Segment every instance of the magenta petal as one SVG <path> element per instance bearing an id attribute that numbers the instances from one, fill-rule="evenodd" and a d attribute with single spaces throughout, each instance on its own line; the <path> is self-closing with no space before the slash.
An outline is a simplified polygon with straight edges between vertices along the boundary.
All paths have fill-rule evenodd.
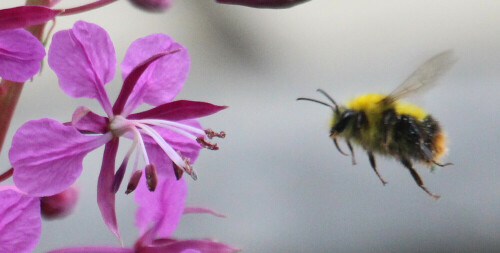
<path id="1" fill-rule="evenodd" d="M 58 77 L 60 86 L 65 93 L 73 97 L 97 98 L 106 111 L 111 110 L 110 105 L 104 86 L 113 79 L 115 73 L 116 63 L 114 47 L 106 31 L 97 25 L 78 20 L 74 25 L 72 29 L 60 31 L 54 34 L 49 51 L 48 61 L 49 65 L 56 73 Z"/>
<path id="2" fill-rule="evenodd" d="M 118 247 L 96 246 L 87 246 L 85 247 L 75 247 L 53 250 L 46 253 L 135 253 L 133 249 L 129 248 Z"/>
<path id="3" fill-rule="evenodd" d="M 12 29 L 19 28 L 23 28 L 29 26 L 41 24 L 46 22 L 52 19 L 62 11 L 58 10 L 53 10 L 49 8 L 41 6 L 22 6 L 18 7 L 10 8 L 0 10 L 0 30 Z"/>
<path id="4" fill-rule="evenodd" d="M 169 243 L 165 245 L 157 245 L 149 247 L 145 247 L 141 252 L 148 253 L 178 253 L 185 252 L 183 253 L 191 252 L 214 253 L 231 253 L 239 251 L 241 249 L 237 249 L 225 244 L 207 239 L 202 239 L 198 240 L 181 240 Z"/>
<path id="5" fill-rule="evenodd" d="M 118 97 L 113 107 L 113 111 L 114 115 L 121 114 L 124 110 L 126 106 L 128 111 L 125 115 L 128 115 L 134 108 L 140 104 L 132 103 L 128 102 L 131 94 L 138 96 L 133 100 L 137 101 L 137 97 L 142 97 L 145 92 L 141 89 L 145 86 L 137 86 L 139 78 L 143 75 L 147 68 L 158 60 L 169 55 L 175 54 L 179 52 L 179 48 L 175 50 L 162 52 L 154 55 L 137 65 L 125 79 L 122 88 Z"/>
<path id="6" fill-rule="evenodd" d="M 187 192 L 187 187 L 186 183 L 183 179 L 177 180 L 174 178 L 159 177 L 159 182 L 155 191 L 151 192 L 147 189 L 144 176 L 139 183 L 138 188 L 136 189 L 134 198 L 139 206 L 136 215 L 136 224 L 139 228 L 141 236 L 145 233 L 151 224 L 153 224 L 156 231 L 155 235 L 161 237 L 168 237 L 174 232 L 181 217 L 183 212 L 185 200 Z"/>
<path id="7" fill-rule="evenodd" d="M 140 78 L 128 103 L 135 107 L 143 102 L 156 106 L 171 101 L 178 93 L 181 89 L 188 74 L 190 66 L 190 61 L 188 52 L 183 46 L 173 41 L 168 35 L 162 34 L 153 34 L 134 41 L 129 48 L 121 65 L 123 78 L 129 75 L 133 68 L 146 59 L 155 54 L 166 51 L 172 51 L 181 48 L 180 52 L 162 58 L 156 63 L 148 68 L 147 73 Z"/>
<path id="8" fill-rule="evenodd" d="M 30 252 L 37 244 L 40 236 L 41 230 L 40 201 L 35 197 L 30 197 L 20 192 L 12 187 L 5 187 L 0 187 L 0 252 L 7 253 L 24 253 Z"/>
<path id="9" fill-rule="evenodd" d="M 13 178 L 17 187 L 28 194 L 36 196 L 48 196 L 56 194 L 64 190 L 74 183 L 81 173 L 83 159 L 87 153 L 102 145 L 111 139 L 111 134 L 95 136 L 87 136 L 80 133 L 72 126 L 66 126 L 52 119 L 44 118 L 46 119 L 33 120 L 26 123 L 18 129 L 13 138 L 12 145 L 9 151 L 9 158 L 14 170 Z"/>
<path id="10" fill-rule="evenodd" d="M 119 143 L 118 138 L 115 138 L 106 144 L 104 152 L 102 165 L 98 181 L 98 192 L 97 201 L 103 218 L 105 223 L 108 227 L 115 235 L 121 241 L 118 229 L 115 208 L 115 194 L 112 189 L 114 177 L 115 161 Z"/>
<path id="11" fill-rule="evenodd" d="M 9 80 L 17 82 L 25 82 L 36 74 L 39 70 L 41 65 L 41 61 L 45 55 L 45 51 L 43 46 L 37 38 L 27 31 L 23 29 L 14 29 L 10 30 L 0 31 L 0 77 Z"/>
<path id="12" fill-rule="evenodd" d="M 227 108 L 227 106 L 220 106 L 205 102 L 194 101 L 184 100 L 179 100 L 177 101 L 169 102 L 161 105 L 149 110 L 143 112 L 132 114 L 127 117 L 129 119 L 161 119 L 173 121 L 177 121 L 181 120 L 198 118 L 210 115 Z"/>
<path id="13" fill-rule="evenodd" d="M 80 131 L 86 132 L 99 133 L 106 133 L 109 120 L 105 117 L 103 117 L 94 113 L 84 106 L 80 106 L 74 111 L 72 118 L 72 125 Z"/>

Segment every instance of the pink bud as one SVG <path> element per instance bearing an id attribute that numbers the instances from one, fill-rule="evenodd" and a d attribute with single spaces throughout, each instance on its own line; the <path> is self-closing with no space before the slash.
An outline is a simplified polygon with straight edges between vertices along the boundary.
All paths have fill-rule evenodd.
<path id="1" fill-rule="evenodd" d="M 79 196 L 79 192 L 77 188 L 72 186 L 64 191 L 55 195 L 40 198 L 41 204 L 41 212 L 43 217 L 47 219 L 61 218 L 70 214 L 73 210 L 76 205 Z"/>
<path id="2" fill-rule="evenodd" d="M 159 12 L 166 11 L 171 5 L 172 0 L 130 0 L 134 5 L 144 10 L 148 11 Z"/>
<path id="3" fill-rule="evenodd" d="M 309 0 L 215 0 L 219 3 L 227 4 L 242 5 L 250 7 L 259 8 L 287 8 L 307 1 Z"/>

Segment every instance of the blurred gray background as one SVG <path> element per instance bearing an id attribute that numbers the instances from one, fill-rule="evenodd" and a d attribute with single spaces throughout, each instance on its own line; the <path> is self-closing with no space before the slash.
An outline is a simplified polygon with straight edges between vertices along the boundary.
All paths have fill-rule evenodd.
<path id="1" fill-rule="evenodd" d="M 442 1 L 422 0 L 350 1 L 314 0 L 287 10 L 266 10 L 217 4 L 213 1 L 177 0 L 166 13 L 152 14 L 138 10 L 125 0 L 88 13 L 57 19 L 56 30 L 67 29 L 80 19 L 99 24 L 110 33 L 120 63 L 128 46 L 134 39 L 153 33 L 166 33 L 188 48 L 193 64 L 184 88 L 176 99 L 200 100 L 230 106 L 228 110 L 200 120 L 205 127 L 226 131 L 229 137 L 218 142 L 221 150 L 214 152 L 203 150 L 195 166 L 199 173 L 199 181 L 189 181 L 188 204 L 210 207 L 228 216 L 224 219 L 203 215 L 185 215 L 174 235 L 179 238 L 212 238 L 252 252 L 500 252 L 500 187 L 499 178 L 500 118 L 500 1 Z M 394 160 L 378 158 L 379 171 L 390 184 L 382 186 L 361 149 L 356 149 L 359 164 L 352 167 L 350 158 L 339 155 L 328 136 L 330 113 L 328 108 L 312 103 L 294 101 L 301 96 L 324 99 L 315 90 L 322 87 L 340 102 L 367 92 L 389 92 L 399 84 L 420 64 L 428 58 L 446 49 L 454 49 L 459 61 L 438 86 L 413 100 L 435 116 L 447 131 L 450 152 L 446 159 L 456 165 L 431 172 L 423 166 L 417 167 L 427 187 L 442 197 L 437 202 L 417 187 L 407 170 Z M 96 204 L 96 184 L 103 149 L 98 149 L 85 158 L 83 175 L 78 180 L 81 198 L 74 214 L 63 220 L 44 222 L 41 240 L 34 253 L 62 247 L 85 245 L 119 245 L 104 225 Z M 86 105 L 102 115 L 102 110 L 94 100 L 69 98 L 59 88 L 54 74 L 46 64 L 41 76 L 25 86 L 1 157 L 2 167 L 8 168 L 7 152 L 14 130 L 28 120 L 46 117 L 67 121 L 77 106 Z M 126 245 L 132 246 L 137 236 L 134 220 L 135 204 L 132 197 L 119 193 L 117 205 L 120 230 Z M 118 69 L 115 80 L 106 87 L 112 99 L 116 98 L 122 83 Z M 65 0 L 59 7 L 72 7 L 88 1 Z M 14 6 L 23 1 L 2 1 L 0 8 Z M 121 144 L 122 156 L 128 147 Z"/>

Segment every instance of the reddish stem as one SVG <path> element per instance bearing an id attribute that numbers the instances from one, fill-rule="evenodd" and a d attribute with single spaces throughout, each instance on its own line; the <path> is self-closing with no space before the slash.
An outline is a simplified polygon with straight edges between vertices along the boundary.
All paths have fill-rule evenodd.
<path id="1" fill-rule="evenodd" d="M 84 5 L 77 7 L 66 9 L 62 10 L 64 11 L 58 16 L 64 16 L 81 13 L 87 11 L 94 9 L 99 8 L 103 6 L 107 5 L 116 1 L 117 0 L 100 0 L 95 2 Z"/>
<path id="2" fill-rule="evenodd" d="M 23 83 L 19 83 L 3 79 L 2 79 L 0 83 L 0 151 L 2 150 L 3 144 L 13 115 L 20 95 L 23 88 Z M 45 24 L 41 24 L 39 25 L 32 26 L 25 28 L 41 41 Z M 27 0 L 25 5 L 37 5 L 48 4 L 50 1 L 31 0 Z"/>
<path id="3" fill-rule="evenodd" d="M 13 170 L 14 172 L 13 168 L 10 168 L 9 170 L 2 174 L 0 174 L 0 182 L 1 182 L 9 178 L 13 175 Z"/>

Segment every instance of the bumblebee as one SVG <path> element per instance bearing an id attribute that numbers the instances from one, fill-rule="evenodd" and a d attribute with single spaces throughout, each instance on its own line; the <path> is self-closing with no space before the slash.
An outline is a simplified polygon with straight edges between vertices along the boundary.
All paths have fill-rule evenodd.
<path id="1" fill-rule="evenodd" d="M 452 51 L 445 51 L 427 60 L 400 85 L 388 95 L 372 93 L 359 96 L 353 99 L 344 106 L 337 104 L 334 99 L 321 89 L 317 90 L 329 100 L 331 104 L 309 98 L 298 98 L 297 100 L 312 101 L 330 107 L 333 112 L 330 131 L 330 137 L 341 154 L 348 156 L 338 145 L 337 138 L 344 138 L 351 154 L 353 166 L 356 162 L 352 143 L 359 145 L 366 151 L 371 166 L 383 185 L 387 183 L 378 172 L 374 154 L 390 156 L 401 162 L 404 167 L 408 169 L 418 186 L 431 196 L 437 199 L 440 197 L 428 190 L 417 172 L 413 167 L 413 163 L 422 163 L 430 167 L 451 165 L 451 163 L 440 164 L 439 160 L 447 151 L 445 135 L 438 121 L 418 106 L 401 101 L 400 99 L 411 94 L 424 90 L 434 85 L 439 77 L 449 70 L 455 61 Z"/>

